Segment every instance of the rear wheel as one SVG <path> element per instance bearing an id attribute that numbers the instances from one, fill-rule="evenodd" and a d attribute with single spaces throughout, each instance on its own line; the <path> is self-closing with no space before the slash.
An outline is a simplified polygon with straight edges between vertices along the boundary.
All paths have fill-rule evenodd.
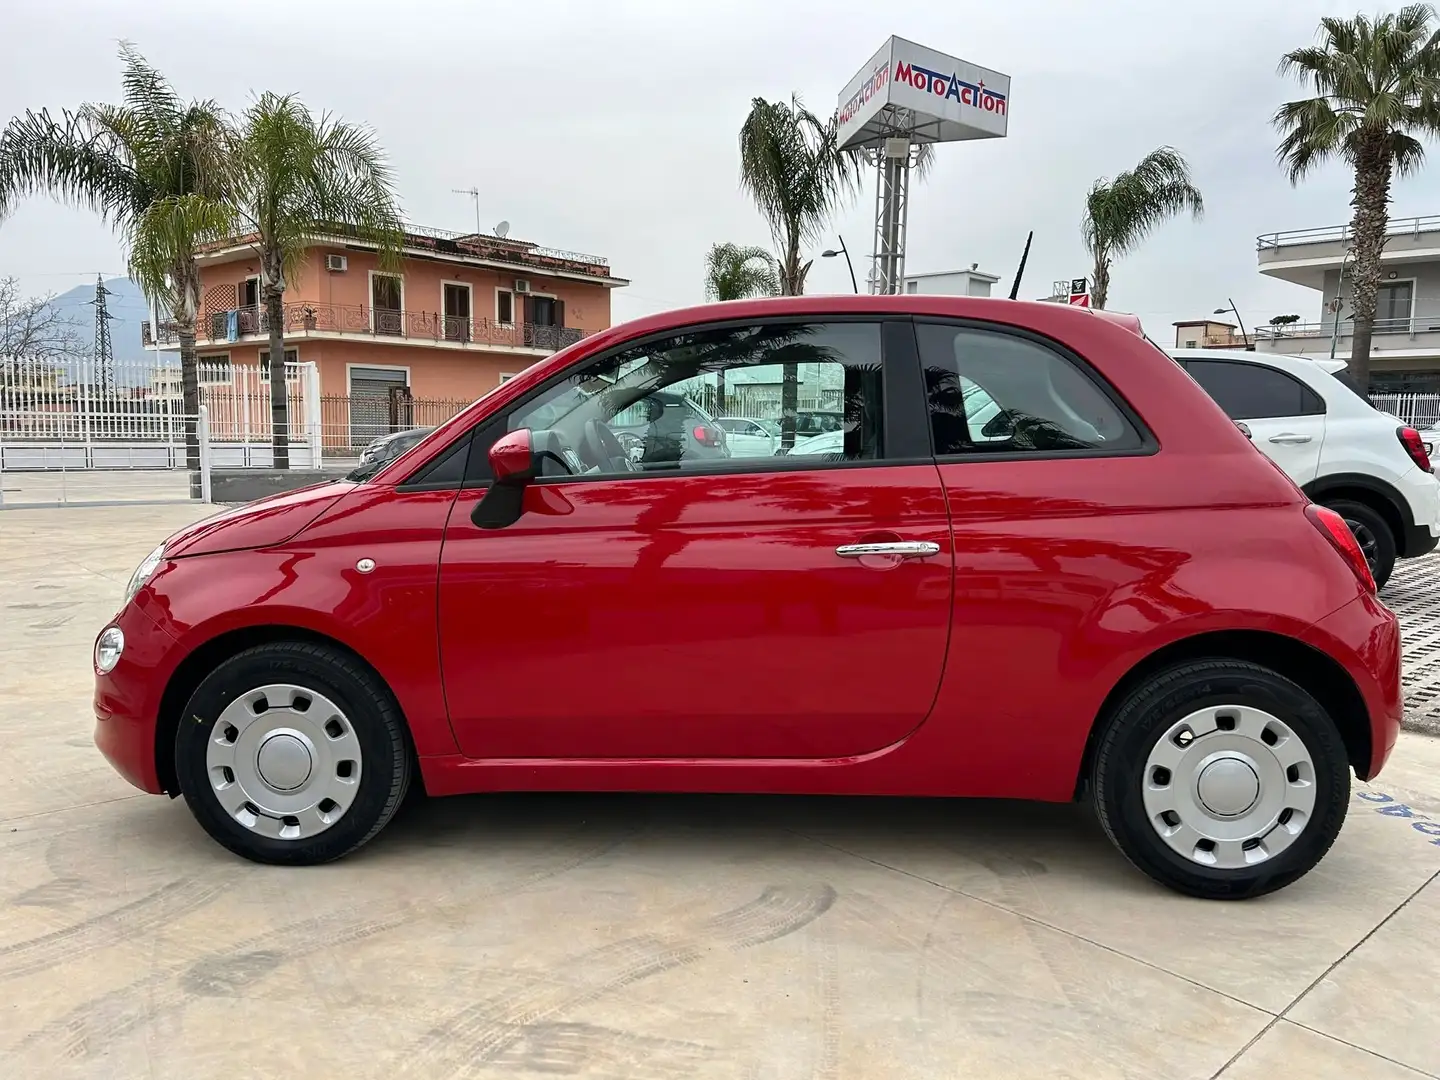
<path id="1" fill-rule="evenodd" d="M 1338 499 L 1324 504 L 1343 518 L 1355 537 L 1365 557 L 1378 588 L 1383 586 L 1393 571 L 1398 551 L 1398 540 L 1390 525 L 1379 512 L 1366 504 L 1344 499 Z"/>
<path id="2" fill-rule="evenodd" d="M 1097 813 L 1108 835 L 1132 863 L 1156 880 L 1180 892 L 1201 898 L 1238 899 L 1261 895 L 1291 884 L 1318 863 L 1332 844 L 1344 820 L 1351 778 L 1345 746 L 1333 721 L 1315 699 L 1300 686 L 1269 670 L 1249 662 L 1215 659 L 1183 664 L 1157 675 L 1132 692 L 1109 721 L 1099 744 L 1092 777 Z"/>
<path id="3" fill-rule="evenodd" d="M 225 661 L 200 684 L 189 702 L 176 737 L 176 765 L 182 791 L 194 816 L 211 836 L 233 852 L 258 862 L 295 865 L 320 863 L 346 855 L 379 833 L 401 803 L 410 781 L 410 758 L 400 711 L 386 687 L 356 659 L 336 649 L 310 643 L 284 642 L 250 648 Z"/>

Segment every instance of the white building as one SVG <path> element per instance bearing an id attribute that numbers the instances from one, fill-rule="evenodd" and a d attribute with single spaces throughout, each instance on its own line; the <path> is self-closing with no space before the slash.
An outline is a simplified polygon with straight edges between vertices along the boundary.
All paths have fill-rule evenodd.
<path id="1" fill-rule="evenodd" d="M 991 297 L 991 287 L 1000 280 L 999 276 L 978 271 L 978 264 L 972 264 L 970 269 L 905 275 L 903 280 L 905 294 L 986 297 Z"/>
<path id="2" fill-rule="evenodd" d="M 1375 392 L 1440 392 L 1440 215 L 1391 219 L 1381 260 L 1381 275 L 1372 341 L 1370 391 Z M 1353 239 L 1348 225 L 1275 232 L 1257 239 L 1259 272 L 1315 290 L 1311 320 L 1256 328 L 1256 350 L 1307 356 L 1329 356 L 1333 346 L 1336 357 L 1348 360 L 1352 345 L 1351 276 Z"/>

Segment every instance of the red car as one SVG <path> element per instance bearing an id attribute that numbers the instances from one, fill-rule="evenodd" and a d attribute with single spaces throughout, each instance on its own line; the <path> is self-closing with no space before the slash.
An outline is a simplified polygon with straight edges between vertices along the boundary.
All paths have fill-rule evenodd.
<path id="1" fill-rule="evenodd" d="M 797 297 L 709 306 L 639 320 L 588 338 L 504 384 L 379 471 L 260 501 L 184 528 L 145 559 L 95 647 L 97 744 L 122 775 L 145 791 L 183 796 L 206 831 L 232 851 L 263 863 L 311 864 L 345 855 L 381 831 L 417 777 L 430 796 L 496 790 L 686 791 L 965 796 L 1063 801 L 1088 796 L 1120 851 L 1158 881 L 1195 896 L 1244 898 L 1281 887 L 1307 873 L 1334 841 L 1346 812 L 1351 772 L 1373 778 L 1393 748 L 1401 715 L 1399 631 L 1343 521 L 1308 501 L 1132 319 L 1050 305 L 949 297 Z M 781 416 L 784 400 L 844 416 L 830 451 L 796 454 L 793 421 L 775 457 L 728 457 L 723 432 L 691 414 Z M 648 416 L 643 436 L 622 447 L 609 425 Z M 698 403 L 699 411 L 648 407 L 658 393 Z"/>

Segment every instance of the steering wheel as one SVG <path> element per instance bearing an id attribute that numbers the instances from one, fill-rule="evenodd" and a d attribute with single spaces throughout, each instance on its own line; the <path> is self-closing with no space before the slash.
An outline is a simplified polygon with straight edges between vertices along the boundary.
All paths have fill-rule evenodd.
<path id="1" fill-rule="evenodd" d="M 579 448 L 580 456 L 587 464 L 598 467 L 604 472 L 633 471 L 633 466 L 623 446 L 607 425 L 600 421 L 592 419 L 584 422 Z"/>

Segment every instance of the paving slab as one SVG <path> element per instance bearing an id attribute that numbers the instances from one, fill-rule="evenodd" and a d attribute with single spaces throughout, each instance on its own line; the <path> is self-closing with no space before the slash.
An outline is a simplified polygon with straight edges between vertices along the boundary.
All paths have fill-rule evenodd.
<path id="1" fill-rule="evenodd" d="M 1373 1078 L 1435 1074 L 1440 857 L 1440 740 L 1405 733 L 1384 776 L 1355 790 L 1347 826 L 1317 871 L 1282 894 L 1239 905 L 1191 902 L 1152 885 L 1112 849 L 1085 807 L 935 800 L 553 795 L 506 795 L 412 802 L 375 843 L 334 866 L 294 870 L 248 865 L 207 840 L 181 803 L 137 794 L 105 765 L 91 744 L 89 649 L 134 566 L 160 537 L 211 509 L 182 505 L 0 512 L 0 883 L 0 1075 L 22 1077 L 604 1077 L 618 1080 L 925 1077 L 1242 1077 L 1279 1073 Z"/>
<path id="2" fill-rule="evenodd" d="M 1220 1074 L 1221 1080 L 1271 1080 L 1276 1077 L 1303 1075 L 1308 1080 L 1416 1080 L 1427 1075 L 1398 1063 L 1286 1021 L 1280 1021 L 1263 1035 L 1242 1057 Z"/>

